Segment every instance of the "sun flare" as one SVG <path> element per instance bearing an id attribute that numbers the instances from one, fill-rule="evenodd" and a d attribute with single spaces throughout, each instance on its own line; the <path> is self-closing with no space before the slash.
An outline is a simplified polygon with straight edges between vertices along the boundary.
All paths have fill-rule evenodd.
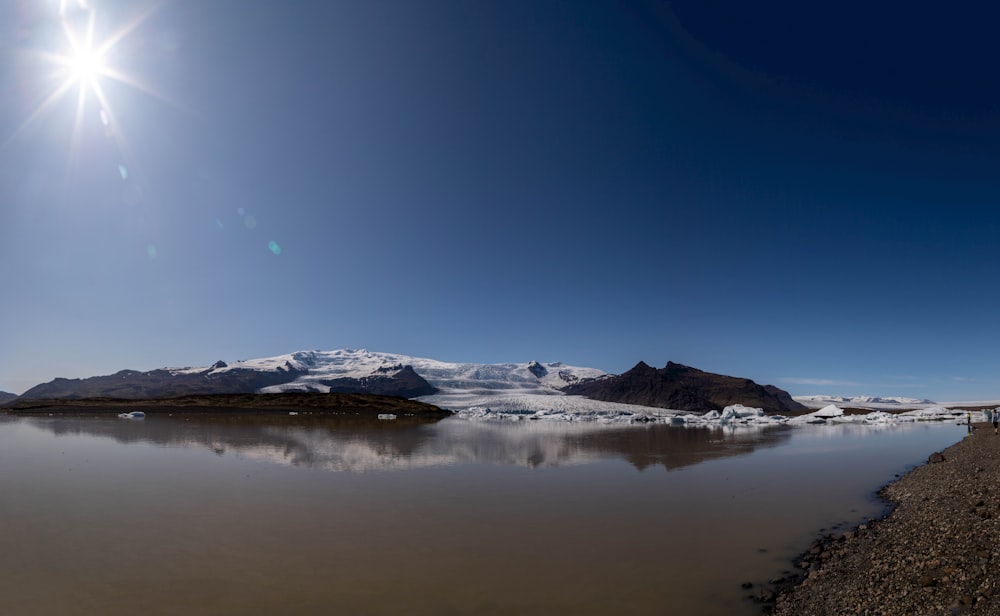
<path id="1" fill-rule="evenodd" d="M 57 58 L 58 63 L 64 66 L 67 71 L 63 87 L 79 86 L 81 97 L 85 96 L 88 90 L 93 90 L 99 97 L 101 94 L 97 78 L 108 73 L 108 68 L 104 63 L 102 57 L 107 50 L 106 46 L 95 49 L 94 44 L 94 24 L 95 16 L 94 12 L 90 12 L 82 39 L 65 18 L 62 23 L 68 48 L 66 52 Z"/>
<path id="2" fill-rule="evenodd" d="M 116 47 L 160 6 L 156 3 L 109 36 L 98 35 L 95 26 L 97 11 L 90 3 L 83 0 L 60 0 L 58 15 L 54 17 L 63 34 L 59 48 L 37 49 L 31 54 L 52 70 L 50 76 L 52 87 L 28 116 L 0 146 L 4 147 L 18 137 L 24 129 L 53 109 L 66 97 L 75 95 L 76 118 L 71 139 L 71 148 L 78 146 L 83 124 L 96 116 L 107 129 L 107 134 L 117 141 L 120 148 L 127 149 L 105 88 L 113 83 L 122 84 L 136 90 L 162 98 L 159 94 L 133 76 L 113 64 Z M 97 112 L 88 111 L 96 102 Z"/>
<path id="3" fill-rule="evenodd" d="M 100 56 L 92 50 L 88 49 L 81 49 L 76 51 L 75 55 L 67 59 L 67 67 L 69 71 L 68 79 L 83 86 L 93 86 L 96 78 L 106 69 L 102 63 Z"/>

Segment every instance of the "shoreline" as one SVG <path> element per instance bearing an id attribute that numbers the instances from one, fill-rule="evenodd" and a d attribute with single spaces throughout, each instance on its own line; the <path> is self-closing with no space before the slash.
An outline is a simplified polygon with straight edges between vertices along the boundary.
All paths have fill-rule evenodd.
<path id="1" fill-rule="evenodd" d="M 793 585 L 779 587 L 774 591 L 762 590 L 762 595 L 777 592 L 771 613 L 778 616 L 819 616 L 855 614 L 902 615 L 944 614 L 1000 614 L 1000 481 L 1000 435 L 994 434 L 991 423 L 973 423 L 974 432 L 940 453 L 944 460 L 936 461 L 938 454 L 931 454 L 928 460 L 882 488 L 877 494 L 893 507 L 886 516 L 836 535 L 826 535 L 812 543 L 808 551 L 794 562 L 800 577 Z"/>
<path id="2" fill-rule="evenodd" d="M 403 398 L 370 394 L 324 394 L 308 392 L 274 394 L 226 394 L 192 395 L 152 399 L 91 398 L 69 399 L 19 399 L 0 407 L 0 413 L 23 416 L 31 415 L 110 414 L 133 411 L 142 411 L 148 414 L 189 413 L 264 414 L 306 412 L 316 414 L 359 414 L 376 416 L 385 413 L 441 418 L 451 416 L 451 412 L 429 404 Z"/>

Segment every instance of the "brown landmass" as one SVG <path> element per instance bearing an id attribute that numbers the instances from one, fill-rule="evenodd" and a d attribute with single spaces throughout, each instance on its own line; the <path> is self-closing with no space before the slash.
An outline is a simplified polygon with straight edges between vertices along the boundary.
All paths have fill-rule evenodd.
<path id="1" fill-rule="evenodd" d="M 426 417 L 450 417 L 451 412 L 432 405 L 400 397 L 363 394 L 350 394 L 302 392 L 268 394 L 230 394 L 192 395 L 168 398 L 144 399 L 98 398 L 70 399 L 18 399 L 3 406 L 0 410 L 16 415 L 49 414 L 57 413 L 68 414 L 119 413 L 134 411 L 142 411 L 148 414 L 155 413 L 282 413 L 302 411 L 329 414 L 381 414 L 418 415 Z"/>

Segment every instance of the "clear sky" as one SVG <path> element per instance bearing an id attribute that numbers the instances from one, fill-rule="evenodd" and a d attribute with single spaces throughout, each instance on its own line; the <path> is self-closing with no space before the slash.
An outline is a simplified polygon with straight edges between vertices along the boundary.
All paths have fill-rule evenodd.
<path id="1" fill-rule="evenodd" d="M 793 393 L 898 395 L 946 400 L 1000 399 L 1000 82 L 996 78 L 998 11 L 973 2 L 947 6 L 897 2 L 434 0 L 164 0 L 2 0 L 0 15 L 0 389 L 17 393 L 50 379 L 269 356 L 307 349 L 365 348 L 452 361 L 488 362 L 557 361 L 622 373 L 640 360 L 661 367 L 668 360 L 777 385 Z"/>

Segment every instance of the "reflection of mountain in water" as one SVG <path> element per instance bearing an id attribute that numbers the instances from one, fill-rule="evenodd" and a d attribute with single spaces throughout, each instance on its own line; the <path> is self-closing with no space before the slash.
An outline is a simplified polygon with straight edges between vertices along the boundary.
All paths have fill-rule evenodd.
<path id="1" fill-rule="evenodd" d="M 581 435 L 581 447 L 622 455 L 639 470 L 659 464 L 670 470 L 676 469 L 713 459 L 749 454 L 760 447 L 773 447 L 789 439 L 789 427 L 766 428 L 758 430 L 745 428 L 735 429 L 717 426 L 711 427 L 689 428 L 654 426 L 650 429 L 622 430 L 596 435 Z"/>
<path id="2" fill-rule="evenodd" d="M 638 426 L 528 422 L 477 422 L 449 418 L 438 422 L 407 419 L 384 421 L 314 416 L 149 416 L 143 422 L 101 417 L 70 417 L 36 418 L 22 420 L 54 433 L 111 438 L 121 443 L 144 442 L 170 447 L 205 447 L 221 455 L 230 454 L 289 465 L 340 471 L 393 470 L 468 463 L 504 464 L 533 467 L 584 464 L 606 459 L 623 458 L 640 470 L 659 464 L 670 470 L 712 459 L 747 454 L 760 447 L 771 447 L 789 439 L 789 428 L 750 430 L 723 428 L 685 428 L 662 425 Z"/>

